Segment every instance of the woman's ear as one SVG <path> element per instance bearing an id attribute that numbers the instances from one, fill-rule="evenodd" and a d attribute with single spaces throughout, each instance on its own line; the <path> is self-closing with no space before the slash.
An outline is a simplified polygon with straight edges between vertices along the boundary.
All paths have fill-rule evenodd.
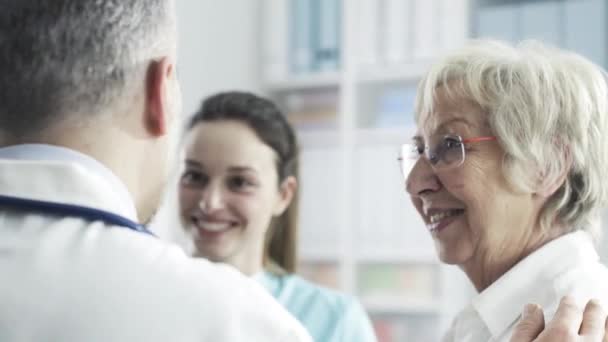
<path id="1" fill-rule="evenodd" d="M 548 178 L 545 174 L 549 172 L 539 172 L 539 185 L 537 190 L 535 194 L 542 198 L 547 198 L 553 195 L 565 182 L 572 167 L 573 162 L 571 154 L 569 148 L 563 148 L 562 160 L 559 166 L 560 167 L 559 171 L 555 177 Z"/>
<path id="2" fill-rule="evenodd" d="M 280 216 L 288 207 L 294 198 L 298 187 L 297 179 L 293 176 L 288 176 L 281 182 L 279 189 L 279 196 L 274 208 L 273 213 L 276 216 Z"/>

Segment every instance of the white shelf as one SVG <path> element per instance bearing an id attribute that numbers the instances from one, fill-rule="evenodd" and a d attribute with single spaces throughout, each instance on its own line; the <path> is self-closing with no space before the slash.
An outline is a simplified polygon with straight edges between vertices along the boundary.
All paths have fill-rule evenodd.
<path id="1" fill-rule="evenodd" d="M 356 80 L 361 83 L 402 82 L 417 82 L 424 74 L 428 69 L 432 63 L 429 61 L 425 62 L 418 62 L 399 65 L 381 65 L 366 67 L 362 67 L 356 71 Z M 333 71 L 329 72 L 324 72 L 296 75 L 289 75 L 279 80 L 266 80 L 264 83 L 264 88 L 270 91 L 284 91 L 312 89 L 332 87 L 339 87 L 341 80 L 343 74 L 339 71 Z"/>
<path id="2" fill-rule="evenodd" d="M 316 147 L 325 148 L 339 145 L 341 136 L 339 131 L 337 129 L 333 129 L 303 130 L 300 129 L 296 131 L 298 142 L 302 148 L 314 148 Z"/>
<path id="3" fill-rule="evenodd" d="M 329 87 L 338 87 L 341 79 L 341 73 L 337 70 L 332 72 L 326 72 L 287 76 L 280 80 L 267 80 L 264 85 L 267 90 L 274 91 L 282 91 L 299 90 L 320 88 Z"/>
<path id="4" fill-rule="evenodd" d="M 373 314 L 387 314 L 396 315 L 419 314 L 439 314 L 441 311 L 440 303 L 436 300 L 410 300 L 398 298 L 393 298 L 377 299 L 362 297 L 362 303 L 366 310 Z"/>
<path id="5" fill-rule="evenodd" d="M 356 144 L 360 146 L 377 145 L 395 145 L 396 152 L 398 151 L 399 145 L 410 142 L 411 138 L 414 133 L 414 127 L 405 127 L 389 128 L 361 128 L 356 131 L 355 136 Z"/>
<path id="6" fill-rule="evenodd" d="M 302 263 L 338 263 L 341 261 L 341 257 L 336 249 L 330 250 L 322 250 L 302 249 L 299 253 L 299 261 Z"/>
<path id="7" fill-rule="evenodd" d="M 358 72 L 357 78 L 359 82 L 366 83 L 393 82 L 406 81 L 417 82 L 422 77 L 432 64 L 432 61 L 427 61 L 423 62 L 416 62 L 399 65 L 382 65 L 366 67 L 362 67 Z"/>
<path id="8" fill-rule="evenodd" d="M 435 249 L 427 252 L 419 252 L 388 250 L 378 251 L 367 250 L 369 251 L 362 250 L 357 255 L 357 259 L 359 263 L 386 263 L 390 264 L 397 263 L 420 264 L 440 264 Z"/>

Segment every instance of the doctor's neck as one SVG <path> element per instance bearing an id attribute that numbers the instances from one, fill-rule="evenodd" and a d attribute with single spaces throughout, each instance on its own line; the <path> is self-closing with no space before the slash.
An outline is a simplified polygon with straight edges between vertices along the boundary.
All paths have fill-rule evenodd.
<path id="1" fill-rule="evenodd" d="M 157 209 L 165 179 L 161 180 L 149 174 L 158 173 L 158 168 L 169 168 L 159 164 L 168 162 L 159 156 L 166 149 L 163 142 L 158 142 L 146 136 L 144 132 L 125 122 L 127 115 L 118 120 L 119 115 L 107 115 L 101 114 L 82 120 L 65 120 L 32 134 L 16 136 L 0 133 L 0 147 L 22 144 L 47 144 L 67 148 L 84 154 L 97 160 L 121 180 L 129 192 L 137 209 L 139 222 L 147 222 Z"/>

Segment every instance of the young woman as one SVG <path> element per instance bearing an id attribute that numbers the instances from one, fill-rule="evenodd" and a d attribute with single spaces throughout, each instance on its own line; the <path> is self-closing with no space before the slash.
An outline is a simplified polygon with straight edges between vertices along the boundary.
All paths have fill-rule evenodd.
<path id="1" fill-rule="evenodd" d="M 194 256 L 230 264 L 246 274 L 255 278 L 308 329 L 315 341 L 330 342 L 334 341 L 363 342 L 376 341 L 369 319 L 359 303 L 353 298 L 313 284 L 294 274 L 296 262 L 297 228 L 296 224 L 298 152 L 295 134 L 283 115 L 272 102 L 249 93 L 229 92 L 208 97 L 189 122 L 185 143 L 185 164 L 179 187 L 180 214 L 183 226 L 194 245 Z"/>

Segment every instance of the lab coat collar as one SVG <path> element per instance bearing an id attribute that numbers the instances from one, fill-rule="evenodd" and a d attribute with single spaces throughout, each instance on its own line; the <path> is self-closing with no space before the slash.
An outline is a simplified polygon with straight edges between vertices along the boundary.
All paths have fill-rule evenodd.
<path id="1" fill-rule="evenodd" d="M 38 200 L 82 206 L 99 209 L 117 214 L 133 221 L 137 221 L 137 213 L 131 196 L 123 182 L 106 167 L 98 161 L 84 154 L 67 148 L 49 145 L 37 144 L 25 144 L 0 148 L 0 194 L 27 199 Z"/>

